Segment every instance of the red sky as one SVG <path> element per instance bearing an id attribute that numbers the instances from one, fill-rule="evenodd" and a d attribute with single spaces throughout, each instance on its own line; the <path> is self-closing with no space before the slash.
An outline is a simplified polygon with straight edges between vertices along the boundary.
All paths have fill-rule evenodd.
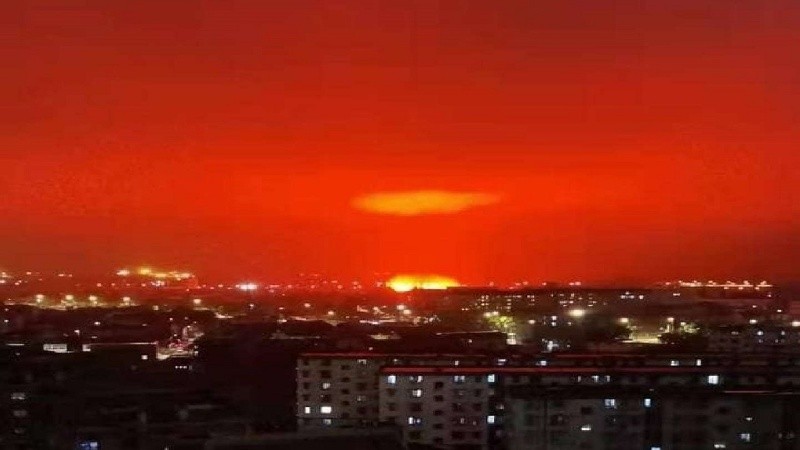
<path id="1" fill-rule="evenodd" d="M 360 276 L 376 272 L 442 273 L 471 283 L 492 280 L 659 280 L 683 277 L 788 279 L 800 276 L 800 154 L 800 7 L 794 0 L 702 1 L 316 1 L 13 0 L 0 4 L 0 169 L 0 268 L 102 272 L 137 263 L 194 270 L 203 275 L 284 279 L 298 272 L 319 271 L 342 276 Z M 499 200 L 445 214 L 403 216 L 376 214 L 353 206 L 357 197 L 396 191 L 440 191 Z"/>

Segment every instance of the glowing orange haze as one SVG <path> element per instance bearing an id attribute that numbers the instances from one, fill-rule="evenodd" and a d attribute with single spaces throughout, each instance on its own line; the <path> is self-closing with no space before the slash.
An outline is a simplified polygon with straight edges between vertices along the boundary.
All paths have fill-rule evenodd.
<path id="1" fill-rule="evenodd" d="M 38 270 L 107 273 L 131 263 L 184 268 L 204 279 L 290 281 L 297 273 L 321 273 L 340 279 L 367 279 L 378 273 L 448 274 L 465 283 L 562 280 L 767 279 L 800 277 L 800 82 L 800 2 L 793 0 L 712 1 L 708 0 L 638 1 L 488 1 L 229 0 L 216 2 L 101 0 L 1 1 L 3 71 L 0 97 L 0 270 Z"/>
<path id="2" fill-rule="evenodd" d="M 392 192 L 382 192 L 365 195 L 354 199 L 353 206 L 365 211 L 381 214 L 404 216 L 414 216 L 430 214 L 453 214 L 473 208 L 492 204 L 499 201 L 499 197 L 491 194 L 478 192 L 457 192 L 429 190 L 427 191 Z"/>

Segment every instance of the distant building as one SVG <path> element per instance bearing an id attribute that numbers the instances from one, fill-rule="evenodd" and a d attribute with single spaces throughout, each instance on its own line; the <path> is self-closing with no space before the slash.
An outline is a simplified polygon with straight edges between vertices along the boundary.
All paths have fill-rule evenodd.
<path id="1" fill-rule="evenodd" d="M 714 352 L 739 353 L 757 353 L 761 352 L 794 353 L 800 352 L 800 322 L 796 326 L 778 326 L 766 324 L 760 325 L 756 324 L 736 326 L 723 326 L 714 328 L 708 331 L 707 335 L 708 341 L 708 350 Z"/>

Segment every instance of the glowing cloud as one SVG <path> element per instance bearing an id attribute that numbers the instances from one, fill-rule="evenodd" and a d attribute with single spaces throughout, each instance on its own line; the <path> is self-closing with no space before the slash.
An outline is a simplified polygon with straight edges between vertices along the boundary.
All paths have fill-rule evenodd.
<path id="1" fill-rule="evenodd" d="M 422 191 L 382 192 L 369 194 L 355 198 L 352 203 L 355 208 L 372 213 L 391 215 L 408 216 L 439 214 L 454 214 L 472 208 L 493 204 L 499 202 L 499 197 L 493 194 L 478 192 L 461 192 L 430 190 Z"/>
<path id="2" fill-rule="evenodd" d="M 437 290 L 445 289 L 449 287 L 459 286 L 459 283 L 455 279 L 438 275 L 397 275 L 390 279 L 386 284 L 388 287 L 397 292 L 407 292 L 414 289 Z"/>

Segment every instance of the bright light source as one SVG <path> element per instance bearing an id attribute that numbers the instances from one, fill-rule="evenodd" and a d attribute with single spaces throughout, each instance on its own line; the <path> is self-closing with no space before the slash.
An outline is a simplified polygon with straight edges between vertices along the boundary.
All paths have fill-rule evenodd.
<path id="1" fill-rule="evenodd" d="M 192 300 L 194 306 L 200 306 L 202 303 L 202 299 L 198 298 L 196 298 Z"/>
<path id="2" fill-rule="evenodd" d="M 141 275 L 146 276 L 144 275 L 149 275 L 152 273 L 152 269 L 147 267 L 143 267 L 138 269 L 138 274 Z"/>
<path id="3" fill-rule="evenodd" d="M 626 317 L 623 317 L 619 319 L 620 324 L 627 325 L 630 323 L 630 319 Z"/>
<path id="4" fill-rule="evenodd" d="M 574 318 L 581 318 L 585 316 L 586 312 L 585 310 L 581 309 L 573 309 L 568 312 L 569 316 L 570 316 Z"/>
<path id="5" fill-rule="evenodd" d="M 258 289 L 258 285 L 254 283 L 250 282 L 251 283 L 243 283 L 239 284 L 235 287 L 240 290 L 243 291 L 250 292 L 254 291 Z"/>
<path id="6" fill-rule="evenodd" d="M 386 285 L 393 290 L 397 292 L 408 292 L 415 289 L 432 290 L 441 290 L 460 285 L 457 281 L 448 277 L 437 275 L 398 275 L 387 281 Z"/>
<path id="7" fill-rule="evenodd" d="M 116 275 L 119 276 L 125 277 L 130 275 L 131 273 L 131 271 L 127 269 L 122 269 L 117 271 Z"/>

